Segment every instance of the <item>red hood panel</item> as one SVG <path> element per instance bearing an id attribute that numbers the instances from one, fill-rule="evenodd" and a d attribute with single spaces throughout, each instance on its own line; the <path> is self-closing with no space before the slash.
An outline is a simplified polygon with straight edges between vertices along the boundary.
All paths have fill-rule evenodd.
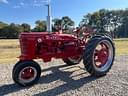
<path id="1" fill-rule="evenodd" d="M 69 40 L 72 39 L 70 40 L 77 39 L 76 36 L 68 34 L 60 34 L 56 32 L 55 33 L 41 32 L 33 32 L 27 33 L 23 32 L 20 34 L 20 38 L 26 38 L 24 37 L 29 38 L 41 38 L 47 40 Z"/>

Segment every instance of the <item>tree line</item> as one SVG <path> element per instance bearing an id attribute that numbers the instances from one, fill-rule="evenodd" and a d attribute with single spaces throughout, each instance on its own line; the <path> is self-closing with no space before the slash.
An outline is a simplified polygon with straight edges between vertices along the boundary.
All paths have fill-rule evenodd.
<path id="1" fill-rule="evenodd" d="M 14 23 L 8 24 L 0 21 L 0 38 L 5 39 L 14 39 L 18 38 L 19 34 L 22 32 L 46 32 L 47 27 L 45 26 L 47 25 L 45 20 L 37 20 L 35 23 L 35 27 L 33 28 L 32 29 L 30 25 L 26 23 L 20 24 L 16 24 Z M 52 28 L 53 32 L 55 32 L 62 29 L 64 31 L 66 30 L 67 33 L 68 29 L 73 28 L 74 24 L 75 24 L 73 20 L 67 16 L 65 16 L 61 18 L 59 19 L 60 18 L 56 18 L 52 20 L 53 22 Z"/>
<path id="2" fill-rule="evenodd" d="M 98 11 L 91 14 L 89 13 L 83 17 L 82 21 L 80 22 L 79 26 L 89 26 L 94 29 L 96 33 L 107 33 L 111 35 L 115 38 L 127 38 L 128 36 L 128 9 L 122 10 L 110 10 L 102 9 Z"/>
<path id="3" fill-rule="evenodd" d="M 102 9 L 93 13 L 89 13 L 83 16 L 82 20 L 80 22 L 78 27 L 82 28 L 83 27 L 91 27 L 94 31 L 96 33 L 103 33 L 101 34 L 107 33 L 111 35 L 115 38 L 128 38 L 128 9 L 122 10 L 112 10 Z M 20 24 L 16 24 L 14 23 L 8 24 L 1 21 L 0 22 L 0 38 L 7 38 L 11 39 L 14 38 L 18 38 L 18 37 L 21 32 L 46 32 L 47 27 L 46 26 L 46 21 L 44 20 L 38 20 L 34 23 L 36 24 L 34 28 L 30 28 L 32 27 L 30 25 L 26 23 Z M 68 33 L 70 34 L 72 29 L 74 29 L 74 25 L 75 25 L 74 21 L 69 17 L 67 16 L 65 16 L 61 18 L 56 18 L 51 21 L 53 21 L 52 28 L 53 32 L 55 32 L 59 30 L 63 30 L 64 33 Z"/>

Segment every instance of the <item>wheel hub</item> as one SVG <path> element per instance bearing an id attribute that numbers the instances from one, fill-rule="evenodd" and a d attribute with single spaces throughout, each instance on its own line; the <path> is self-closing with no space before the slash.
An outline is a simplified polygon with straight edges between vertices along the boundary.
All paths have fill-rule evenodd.
<path id="1" fill-rule="evenodd" d="M 27 80 L 33 78 L 35 73 L 33 69 L 31 68 L 26 68 L 22 71 L 21 76 L 21 78 Z"/>
<path id="2" fill-rule="evenodd" d="M 97 67 L 101 67 L 105 65 L 108 59 L 109 55 L 109 51 L 107 45 L 103 44 L 105 43 L 100 43 L 97 48 L 96 48 L 94 57 L 95 63 Z"/>

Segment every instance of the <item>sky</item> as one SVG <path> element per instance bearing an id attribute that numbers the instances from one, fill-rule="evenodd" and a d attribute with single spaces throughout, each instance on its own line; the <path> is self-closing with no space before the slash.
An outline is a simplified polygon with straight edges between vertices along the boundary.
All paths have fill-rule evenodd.
<path id="1" fill-rule="evenodd" d="M 107 9 L 123 9 L 128 8 L 128 0 L 51 0 L 52 12 L 52 18 L 60 18 L 64 16 L 68 16 L 71 18 L 75 21 L 75 26 L 77 26 L 82 19 L 84 15 L 85 15 L 88 13 L 92 13 L 99 10 L 104 8 Z M 46 20 L 47 12 L 47 8 L 45 5 L 47 4 L 46 0 L 0 0 L 0 21 L 2 21 L 6 23 L 13 23 L 11 22 L 18 24 L 27 23 L 34 27 L 34 24 L 36 20 Z"/>

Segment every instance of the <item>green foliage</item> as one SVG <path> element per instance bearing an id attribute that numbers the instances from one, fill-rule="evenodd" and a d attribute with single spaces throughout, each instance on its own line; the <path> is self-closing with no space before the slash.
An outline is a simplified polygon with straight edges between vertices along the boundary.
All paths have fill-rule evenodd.
<path id="1" fill-rule="evenodd" d="M 54 26 L 53 24 L 52 30 L 55 32 L 57 32 L 57 31 L 62 29 L 62 20 L 57 18 L 53 19 Z"/>
<path id="2" fill-rule="evenodd" d="M 30 25 L 29 25 L 25 23 L 21 24 L 22 25 L 12 23 L 9 25 L 5 23 L 1 23 L 0 26 L 0 38 L 3 38 L 7 39 L 5 38 L 11 39 L 18 38 L 20 32 L 29 32 L 30 30 Z"/>
<path id="3" fill-rule="evenodd" d="M 0 23 L 0 29 L 4 28 L 4 27 L 8 26 L 8 24 L 1 22 Z"/>
<path id="4" fill-rule="evenodd" d="M 61 19 L 57 18 L 53 19 L 54 24 L 53 27 L 53 31 L 56 31 L 63 30 L 64 33 L 70 33 L 69 30 L 73 27 L 75 23 L 74 22 L 70 17 L 66 16 L 62 17 Z"/>
<path id="5" fill-rule="evenodd" d="M 31 26 L 29 24 L 25 23 L 23 23 L 22 25 L 21 23 L 22 31 L 25 32 L 30 32 L 31 30 Z"/>
<path id="6" fill-rule="evenodd" d="M 46 32 L 46 21 L 37 20 L 36 23 L 35 21 L 36 27 L 33 29 L 31 30 L 34 32 Z"/>
<path id="7" fill-rule="evenodd" d="M 112 35 L 112 36 L 116 38 L 123 37 L 128 37 L 128 26 L 127 28 L 128 24 L 128 9 L 124 10 L 110 10 L 102 9 L 98 11 L 91 14 L 89 14 L 85 15 L 79 25 L 80 27 L 85 26 L 91 26 L 94 30 L 95 28 L 96 33 L 108 33 Z"/>

